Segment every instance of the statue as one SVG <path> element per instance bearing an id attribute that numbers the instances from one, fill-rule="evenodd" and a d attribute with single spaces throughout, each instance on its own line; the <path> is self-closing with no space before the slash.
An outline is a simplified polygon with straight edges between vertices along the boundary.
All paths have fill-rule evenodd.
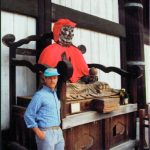
<path id="1" fill-rule="evenodd" d="M 55 23 L 53 29 L 53 34 L 55 43 L 48 46 L 43 50 L 39 58 L 38 63 L 41 64 L 45 65 L 45 64 L 51 67 L 56 67 L 59 61 L 63 60 L 62 56 L 63 56 L 67 57 L 65 58 L 70 61 L 73 67 L 73 74 L 71 78 L 70 77 L 70 82 L 74 83 L 78 81 L 81 78 L 89 75 L 88 65 L 86 63 L 82 54 L 80 50 L 72 44 L 72 40 L 73 36 L 74 36 L 73 31 L 76 25 L 77 24 L 67 19 L 60 19 L 56 22 Z M 65 52 L 65 55 L 64 54 Z"/>

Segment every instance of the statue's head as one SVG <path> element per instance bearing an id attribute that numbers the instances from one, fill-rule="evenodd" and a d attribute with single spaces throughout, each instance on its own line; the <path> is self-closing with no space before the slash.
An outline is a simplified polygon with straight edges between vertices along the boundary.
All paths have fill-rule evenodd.
<path id="1" fill-rule="evenodd" d="M 74 33 L 73 32 L 76 25 L 77 24 L 73 22 L 68 19 L 60 19 L 56 22 L 55 23 L 53 29 L 54 41 L 57 42 L 63 46 L 68 46 L 72 44 L 72 39 L 74 35 Z"/>

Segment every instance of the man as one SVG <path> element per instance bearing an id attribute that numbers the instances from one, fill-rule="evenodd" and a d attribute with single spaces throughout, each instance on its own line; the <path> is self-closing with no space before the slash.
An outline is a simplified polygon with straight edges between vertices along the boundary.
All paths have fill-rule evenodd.
<path id="1" fill-rule="evenodd" d="M 71 78 L 70 77 L 70 81 L 74 83 L 81 79 L 81 77 L 89 75 L 89 72 L 88 67 L 86 63 L 80 50 L 76 47 L 72 45 L 72 41 L 73 35 L 74 37 L 73 31 L 76 25 L 76 24 L 68 19 L 60 19 L 56 22 L 55 23 L 53 29 L 53 34 L 55 43 L 48 46 L 43 50 L 39 58 L 38 63 L 40 64 L 44 64 L 48 65 L 52 67 L 56 67 L 59 61 L 63 60 L 63 54 L 65 54 L 66 58 L 66 59 L 70 61 L 73 67 L 73 74 Z"/>
<path id="2" fill-rule="evenodd" d="M 49 68 L 44 71 L 43 77 L 44 83 L 43 88 L 35 93 L 30 103 L 25 112 L 24 117 L 27 127 L 32 129 L 34 132 L 36 137 L 36 141 L 38 150 L 64 150 L 64 140 L 61 128 L 59 127 L 60 125 L 60 102 L 57 97 L 55 90 L 57 84 L 59 72 L 58 74 L 57 69 L 51 68 Z"/>

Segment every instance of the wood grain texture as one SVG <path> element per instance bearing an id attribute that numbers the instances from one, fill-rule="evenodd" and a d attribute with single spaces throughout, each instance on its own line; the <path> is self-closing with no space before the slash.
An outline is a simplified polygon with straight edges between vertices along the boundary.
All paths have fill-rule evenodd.
<path id="1" fill-rule="evenodd" d="M 17 13 L 30 16 L 35 17 L 39 16 L 38 15 L 37 8 L 38 7 L 37 2 L 36 0 L 29 0 L 31 1 L 25 0 L 19 0 L 21 1 L 15 0 L 7 0 L 7 3 L 6 0 L 1 0 L 1 9 L 7 11 L 9 11 L 15 13 L 13 12 Z"/>
<path id="2" fill-rule="evenodd" d="M 66 149 L 69 150 L 78 150 L 87 149 L 91 150 L 93 149 L 98 150 L 102 149 L 102 139 L 103 135 L 99 132 L 96 131 L 101 131 L 102 126 L 100 121 L 96 121 L 98 122 L 89 123 L 84 125 L 78 126 L 77 127 L 65 130 L 64 131 L 64 135 L 66 143 Z M 71 144 L 72 143 L 74 144 Z"/>

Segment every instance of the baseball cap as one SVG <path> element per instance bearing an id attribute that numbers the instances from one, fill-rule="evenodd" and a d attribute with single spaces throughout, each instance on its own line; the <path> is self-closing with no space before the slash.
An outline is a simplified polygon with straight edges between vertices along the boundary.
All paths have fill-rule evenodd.
<path id="1" fill-rule="evenodd" d="M 44 71 L 44 75 L 45 77 L 56 76 L 60 75 L 57 70 L 56 68 L 48 68 Z"/>

